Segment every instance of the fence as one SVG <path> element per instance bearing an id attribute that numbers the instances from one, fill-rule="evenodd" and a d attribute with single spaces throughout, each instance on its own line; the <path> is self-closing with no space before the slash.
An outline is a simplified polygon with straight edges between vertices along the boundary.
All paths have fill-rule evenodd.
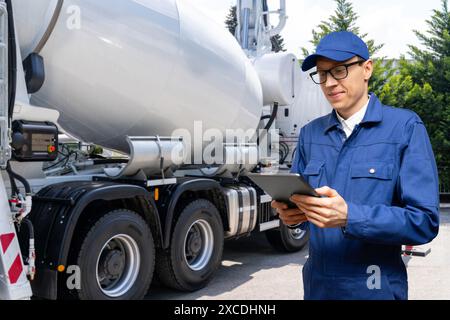
<path id="1" fill-rule="evenodd" d="M 440 166 L 442 167 L 438 167 L 439 177 L 439 186 L 440 198 L 441 202 L 443 202 L 450 203 L 450 167 L 444 166 Z"/>

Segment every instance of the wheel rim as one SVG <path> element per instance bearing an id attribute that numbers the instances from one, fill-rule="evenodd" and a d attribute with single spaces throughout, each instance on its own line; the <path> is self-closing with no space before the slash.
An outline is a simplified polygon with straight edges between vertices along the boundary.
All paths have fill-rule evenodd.
<path id="1" fill-rule="evenodd" d="M 302 239 L 305 235 L 307 231 L 301 228 L 301 226 L 297 227 L 299 228 L 291 229 L 289 230 L 290 234 L 293 239 L 298 240 Z"/>
<path id="2" fill-rule="evenodd" d="M 210 225 L 207 221 L 203 220 L 198 220 L 191 224 L 189 228 L 184 241 L 184 257 L 185 261 L 189 268 L 195 271 L 198 271 L 204 268 L 209 262 L 213 252 L 214 244 L 214 237 L 212 229 Z"/>
<path id="3" fill-rule="evenodd" d="M 109 239 L 102 248 L 97 259 L 96 270 L 96 276 L 98 285 L 102 292 L 107 296 L 113 298 L 119 297 L 127 293 L 133 286 L 138 276 L 140 267 L 140 255 L 139 248 L 135 240 L 129 236 L 124 234 L 120 234 Z"/>

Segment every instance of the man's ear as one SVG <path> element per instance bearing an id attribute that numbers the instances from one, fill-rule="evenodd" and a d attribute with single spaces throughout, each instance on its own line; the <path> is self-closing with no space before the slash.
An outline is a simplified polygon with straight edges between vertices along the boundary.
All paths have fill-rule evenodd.
<path id="1" fill-rule="evenodd" d="M 364 79 L 365 81 L 369 81 L 372 76 L 373 72 L 373 61 L 374 60 L 370 59 L 365 62 L 363 67 L 364 69 Z"/>

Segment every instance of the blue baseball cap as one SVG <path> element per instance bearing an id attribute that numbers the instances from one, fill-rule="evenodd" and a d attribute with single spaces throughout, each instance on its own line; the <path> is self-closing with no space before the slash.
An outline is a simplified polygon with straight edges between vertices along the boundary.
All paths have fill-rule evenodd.
<path id="1" fill-rule="evenodd" d="M 318 45 L 315 53 L 307 57 L 302 64 L 302 70 L 306 71 L 316 66 L 317 57 L 324 57 L 331 60 L 340 62 L 348 60 L 356 56 L 358 56 L 365 60 L 368 60 L 370 56 L 368 48 L 364 41 L 353 33 L 346 31 L 342 31 L 338 32 L 333 32 L 325 36 Z"/>

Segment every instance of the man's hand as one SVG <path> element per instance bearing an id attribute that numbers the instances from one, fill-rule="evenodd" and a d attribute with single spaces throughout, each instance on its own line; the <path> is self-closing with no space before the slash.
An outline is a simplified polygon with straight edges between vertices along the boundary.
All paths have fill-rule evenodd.
<path id="1" fill-rule="evenodd" d="M 305 213 L 307 220 L 321 228 L 328 228 L 343 227 L 347 225 L 348 208 L 347 204 L 343 198 L 337 193 L 337 191 L 328 187 L 323 187 L 315 190 L 320 196 L 327 196 L 324 198 L 319 198 L 301 195 L 293 195 L 289 200 L 297 205 L 300 211 Z"/>
<path id="2" fill-rule="evenodd" d="M 301 212 L 298 208 L 294 208 L 292 209 L 288 208 L 287 204 L 281 202 L 273 201 L 272 202 L 272 207 L 277 210 L 277 212 L 279 215 L 280 220 L 286 225 L 294 225 L 308 221 L 305 215 L 305 214 Z"/>

